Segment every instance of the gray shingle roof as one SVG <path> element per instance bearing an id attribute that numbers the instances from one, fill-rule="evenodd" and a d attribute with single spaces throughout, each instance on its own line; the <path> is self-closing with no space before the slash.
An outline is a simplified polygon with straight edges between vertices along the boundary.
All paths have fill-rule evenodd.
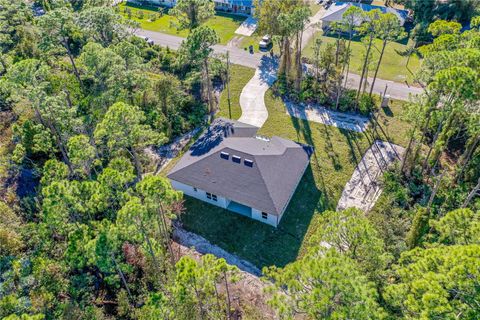
<path id="1" fill-rule="evenodd" d="M 215 120 L 207 130 L 181 159 L 168 175 L 170 179 L 207 191 L 271 214 L 281 215 L 286 207 L 309 162 L 309 158 L 313 148 L 275 136 L 269 139 L 256 138 L 257 127 L 235 121 L 220 118 Z M 253 166 L 249 167 L 243 163 L 245 159 L 253 161 Z M 232 162 L 233 155 L 241 158 L 241 163 Z M 221 152 L 229 154 L 228 160 L 221 157 Z"/>
<path id="2" fill-rule="evenodd" d="M 399 20 L 402 26 L 405 22 L 405 21 L 408 16 L 408 11 L 404 10 L 397 9 L 389 7 L 370 5 L 361 3 L 343 2 L 337 2 L 332 5 L 329 8 L 321 19 L 322 21 L 333 22 L 338 22 L 342 20 L 344 14 L 350 6 L 354 6 L 358 7 L 365 12 L 373 10 L 379 10 L 383 13 L 392 13 L 396 15 Z M 358 26 L 364 21 L 358 18 L 355 24 Z"/>

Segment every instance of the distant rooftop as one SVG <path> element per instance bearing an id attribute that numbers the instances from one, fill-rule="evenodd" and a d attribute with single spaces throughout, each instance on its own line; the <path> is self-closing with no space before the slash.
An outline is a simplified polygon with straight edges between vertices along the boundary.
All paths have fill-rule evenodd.
<path id="1" fill-rule="evenodd" d="M 396 15 L 400 21 L 400 24 L 403 25 L 408 16 L 408 10 L 402 10 L 389 7 L 370 5 L 361 3 L 343 2 L 337 2 L 330 6 L 324 15 L 321 19 L 323 21 L 332 22 L 336 22 L 341 21 L 344 13 L 349 7 L 354 6 L 358 7 L 366 12 L 374 10 L 379 10 L 383 13 L 392 13 Z M 357 25 L 361 25 L 362 20 L 357 21 Z"/>

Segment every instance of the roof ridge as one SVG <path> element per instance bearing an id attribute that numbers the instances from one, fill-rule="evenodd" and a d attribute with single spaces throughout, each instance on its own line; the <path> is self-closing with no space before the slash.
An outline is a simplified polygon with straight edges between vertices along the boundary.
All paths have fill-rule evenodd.
<path id="1" fill-rule="evenodd" d="M 260 173 L 261 178 L 264 184 L 268 194 L 269 198 L 269 199 L 272 203 L 278 214 L 281 214 L 280 210 L 284 208 L 278 208 L 275 202 L 271 196 L 271 191 L 269 185 L 266 183 L 262 173 L 262 170 L 258 169 L 258 170 Z M 292 147 L 286 146 L 282 154 L 278 155 L 281 156 L 283 156 L 287 151 L 287 150 L 291 148 Z M 270 157 L 272 156 L 277 157 L 277 155 L 258 155 L 254 157 Z M 256 160 L 257 165 L 258 167 L 258 163 Z"/>
<path id="2" fill-rule="evenodd" d="M 255 161 L 256 166 L 262 181 L 264 186 L 267 191 L 268 197 L 273 206 L 277 211 L 275 214 L 281 214 L 278 209 L 271 195 L 270 189 L 265 180 L 262 173 L 262 169 L 261 171 L 259 167 L 258 169 L 258 163 L 259 162 Z M 264 156 L 272 156 L 270 155 L 256 155 L 258 156 L 254 156 L 254 158 Z"/>

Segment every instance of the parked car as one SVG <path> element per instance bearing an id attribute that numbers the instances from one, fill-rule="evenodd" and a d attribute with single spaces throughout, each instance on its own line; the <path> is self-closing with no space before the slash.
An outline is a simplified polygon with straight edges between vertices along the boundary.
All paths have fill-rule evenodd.
<path id="1" fill-rule="evenodd" d="M 145 40 L 149 45 L 153 45 L 154 43 L 154 41 L 145 36 L 138 35 L 138 37 Z"/>
<path id="2" fill-rule="evenodd" d="M 270 36 L 269 35 L 265 35 L 260 41 L 259 44 L 259 48 L 265 50 L 269 48 L 272 43 L 272 40 Z"/>

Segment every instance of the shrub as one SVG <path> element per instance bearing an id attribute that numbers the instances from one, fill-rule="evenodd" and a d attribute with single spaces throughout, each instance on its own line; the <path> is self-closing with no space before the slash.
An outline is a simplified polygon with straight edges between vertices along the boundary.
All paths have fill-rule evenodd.
<path id="1" fill-rule="evenodd" d="M 373 111 L 375 104 L 373 98 L 374 97 L 371 97 L 367 94 L 362 94 L 359 99 L 358 104 L 358 109 L 361 114 L 367 115 L 372 111 Z"/>
<path id="2" fill-rule="evenodd" d="M 156 21 L 158 19 L 158 15 L 155 13 L 153 13 L 149 15 L 149 20 L 152 22 Z"/>
<path id="3" fill-rule="evenodd" d="M 140 9 L 137 13 L 137 15 L 139 19 L 143 19 L 144 17 L 144 12 L 141 10 Z"/>
<path id="4" fill-rule="evenodd" d="M 353 90 L 346 90 L 342 95 L 340 98 L 339 105 L 339 109 L 342 111 L 350 111 L 354 109 L 356 101 L 355 102 L 356 92 Z"/>

